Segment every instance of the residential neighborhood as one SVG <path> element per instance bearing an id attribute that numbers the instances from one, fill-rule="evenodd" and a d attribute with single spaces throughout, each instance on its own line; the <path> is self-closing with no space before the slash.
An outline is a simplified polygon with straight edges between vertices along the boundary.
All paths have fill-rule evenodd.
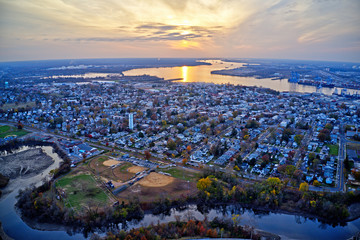
<path id="1" fill-rule="evenodd" d="M 94 82 L 88 83 L 49 83 L 25 84 L 5 89 L 1 96 L 0 117 L 1 121 L 37 130 L 41 139 L 46 140 L 48 134 L 66 150 L 74 165 L 84 159 L 100 154 L 102 148 L 114 149 L 134 154 L 150 151 L 154 160 L 165 163 L 184 164 L 194 168 L 202 168 L 207 165 L 211 167 L 216 166 L 221 169 L 234 171 L 239 177 L 261 180 L 273 175 L 289 180 L 289 184 L 297 185 L 304 180 L 316 190 L 326 189 L 340 191 L 359 189 L 359 154 L 360 101 L 336 95 L 322 95 L 315 93 L 298 93 L 278 92 L 269 89 L 221 84 L 167 82 L 163 83 L 126 83 L 111 81 Z"/>

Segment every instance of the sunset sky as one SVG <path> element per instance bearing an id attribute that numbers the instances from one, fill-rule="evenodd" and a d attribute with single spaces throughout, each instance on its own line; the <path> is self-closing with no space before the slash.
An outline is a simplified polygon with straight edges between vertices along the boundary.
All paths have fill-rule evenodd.
<path id="1" fill-rule="evenodd" d="M 0 0 L 0 61 L 52 59 L 144 57 L 222 57 L 299 59 L 345 61 L 360 62 L 360 0 L 304 0 L 300 1 L 282 0 L 151 0 Z"/>

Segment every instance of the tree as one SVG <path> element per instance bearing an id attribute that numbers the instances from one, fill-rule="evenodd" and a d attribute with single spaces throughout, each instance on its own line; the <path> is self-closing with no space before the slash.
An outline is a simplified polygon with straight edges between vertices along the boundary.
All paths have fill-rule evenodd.
<path id="1" fill-rule="evenodd" d="M 285 128 L 287 129 L 284 129 L 282 136 L 282 140 L 286 141 L 287 142 L 292 134 L 292 130 L 289 128 Z"/>
<path id="2" fill-rule="evenodd" d="M 329 129 L 324 128 L 323 131 L 322 129 L 318 135 L 318 139 L 322 142 L 328 141 L 331 140 L 330 131 Z"/>
<path id="3" fill-rule="evenodd" d="M 310 152 L 308 156 L 310 161 L 314 160 L 316 155 L 314 154 L 316 153 L 312 152 L 311 153 Z"/>
<path id="4" fill-rule="evenodd" d="M 325 125 L 325 129 L 328 129 L 330 131 L 333 129 L 333 125 L 330 123 L 328 123 Z"/>
<path id="5" fill-rule="evenodd" d="M 287 167 L 286 165 L 286 170 L 285 170 L 287 175 L 291 178 L 292 178 L 294 173 L 296 169 L 297 168 L 293 165 L 288 165 Z"/>
<path id="6" fill-rule="evenodd" d="M 360 170 L 355 168 L 353 168 L 351 172 L 352 172 L 352 174 L 354 177 L 356 181 L 360 181 Z"/>
<path id="7" fill-rule="evenodd" d="M 176 148 L 176 144 L 174 140 L 170 138 L 169 138 L 167 142 L 167 147 L 171 150 L 175 150 Z"/>
<path id="8" fill-rule="evenodd" d="M 314 159 L 313 162 L 313 168 L 316 169 L 317 169 L 319 162 L 320 162 L 319 159 Z"/>
<path id="9" fill-rule="evenodd" d="M 107 126 L 109 123 L 107 119 L 105 118 L 102 119 L 102 124 L 105 126 Z"/>
<path id="10" fill-rule="evenodd" d="M 147 149 L 146 151 L 144 151 L 146 161 L 147 160 L 149 160 L 151 158 L 151 154 Z"/>
<path id="11" fill-rule="evenodd" d="M 260 123 L 255 120 L 248 120 L 245 127 L 248 128 L 258 128 L 260 125 Z"/>
<path id="12" fill-rule="evenodd" d="M 197 184 L 197 188 L 200 190 L 205 191 L 207 188 L 211 186 L 212 182 L 210 178 L 208 177 L 204 178 L 200 178 L 202 179 L 198 180 Z"/>
<path id="13" fill-rule="evenodd" d="M 270 191 L 275 190 L 275 193 L 279 193 L 282 185 L 282 183 L 280 179 L 276 177 L 270 177 L 265 181 L 266 185 L 271 189 L 269 189 Z"/>
<path id="14" fill-rule="evenodd" d="M 293 174 L 294 178 L 299 182 L 301 179 L 303 174 L 301 170 L 297 169 L 296 169 Z"/>
<path id="15" fill-rule="evenodd" d="M 186 148 L 188 153 L 190 153 L 192 149 L 190 145 L 188 145 L 187 148 Z"/>
<path id="16" fill-rule="evenodd" d="M 314 180 L 313 185 L 317 187 L 319 187 L 320 186 L 320 182 L 318 180 Z"/>
<path id="17" fill-rule="evenodd" d="M 299 191 L 305 192 L 309 190 L 309 186 L 306 182 L 302 182 L 304 183 L 301 183 L 299 187 Z"/>
<path id="18" fill-rule="evenodd" d="M 183 160 L 182 158 L 182 164 L 185 166 L 188 161 L 185 157 Z"/>
<path id="19" fill-rule="evenodd" d="M 294 140 L 297 144 L 299 147 L 301 143 L 301 141 L 302 141 L 304 136 L 300 134 L 296 134 L 298 135 L 295 135 Z"/>
<path id="20" fill-rule="evenodd" d="M 262 161 L 266 163 L 270 162 L 269 161 L 269 154 L 266 154 L 262 156 Z"/>

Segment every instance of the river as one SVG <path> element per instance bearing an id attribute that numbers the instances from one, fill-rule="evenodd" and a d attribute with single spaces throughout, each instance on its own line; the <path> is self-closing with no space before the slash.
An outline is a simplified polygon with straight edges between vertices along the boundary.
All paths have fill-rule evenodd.
<path id="1" fill-rule="evenodd" d="M 123 72 L 125 76 L 145 75 L 144 74 L 155 76 L 166 79 L 176 79 L 183 78 L 178 82 L 203 82 L 219 84 L 226 84 L 228 83 L 236 85 L 255 86 L 268 88 L 282 92 L 286 91 L 306 93 L 311 93 L 316 92 L 330 95 L 334 92 L 335 88 L 328 88 L 324 87 L 319 89 L 313 86 L 297 84 L 298 83 L 289 83 L 287 79 L 277 80 L 271 80 L 270 78 L 260 79 L 253 77 L 225 76 L 225 75 L 211 74 L 211 71 L 218 70 L 242 67 L 245 63 L 226 62 L 219 60 L 207 60 L 203 62 L 211 63 L 211 65 L 188 66 L 176 67 L 145 68 L 134 69 Z M 352 94 L 353 90 L 348 89 L 348 92 Z M 341 88 L 337 88 L 340 94 Z"/>
<path id="2" fill-rule="evenodd" d="M 305 218 L 293 215 L 276 213 L 262 214 L 255 213 L 250 210 L 245 210 L 241 217 L 240 224 L 244 225 L 247 224 L 259 229 L 280 235 L 284 239 L 346 239 L 351 237 L 358 231 L 360 231 L 360 219 L 348 223 L 344 226 L 333 227 L 329 225 L 325 225 L 316 220 L 306 220 Z M 16 196 L 19 190 L 27 187 L 33 184 L 39 185 L 44 177 L 48 175 L 51 170 L 58 167 L 61 160 L 59 156 L 52 151 L 52 147 L 40 147 L 56 161 L 42 173 L 36 176 L 28 178 L 19 178 L 11 181 L 4 191 L 12 191 L 0 199 L 0 220 L 7 235 L 15 239 L 86 239 L 81 233 L 69 235 L 64 227 L 56 225 L 46 224 L 34 224 L 39 228 L 48 230 L 39 230 L 29 227 L 20 217 L 14 206 L 16 202 Z M 147 226 L 152 223 L 175 221 L 176 216 L 180 216 L 183 221 L 190 217 L 200 220 L 204 219 L 205 215 L 199 212 L 194 205 L 190 205 L 186 210 L 182 211 L 172 210 L 170 216 L 146 214 L 140 222 L 129 223 L 127 227 L 134 227 Z M 236 208 L 230 205 L 225 212 L 215 210 L 211 210 L 205 216 L 210 220 L 216 217 L 224 218 L 225 217 L 231 217 L 231 212 Z M 28 149 L 26 146 L 18 151 L 22 151 Z"/>

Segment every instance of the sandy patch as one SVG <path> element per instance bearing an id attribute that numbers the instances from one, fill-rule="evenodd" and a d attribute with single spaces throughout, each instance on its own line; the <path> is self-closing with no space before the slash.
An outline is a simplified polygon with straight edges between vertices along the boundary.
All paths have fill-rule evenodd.
<path id="1" fill-rule="evenodd" d="M 127 171 L 131 173 L 136 173 L 141 172 L 146 169 L 146 168 L 139 166 L 133 166 L 127 169 Z"/>
<path id="2" fill-rule="evenodd" d="M 124 182 L 120 181 L 115 181 L 111 179 L 101 176 L 100 175 L 101 180 L 105 183 L 108 183 L 106 182 L 111 181 L 116 189 L 118 187 L 124 185 Z"/>
<path id="3" fill-rule="evenodd" d="M 111 166 L 121 163 L 118 161 L 114 160 L 110 159 L 112 160 L 107 160 L 103 162 L 103 165 L 107 166 Z"/>
<path id="4" fill-rule="evenodd" d="M 141 184 L 140 185 L 147 187 L 162 187 L 167 185 L 173 182 L 174 180 L 174 178 L 172 177 L 163 175 L 158 173 L 152 172 L 137 183 Z"/>

